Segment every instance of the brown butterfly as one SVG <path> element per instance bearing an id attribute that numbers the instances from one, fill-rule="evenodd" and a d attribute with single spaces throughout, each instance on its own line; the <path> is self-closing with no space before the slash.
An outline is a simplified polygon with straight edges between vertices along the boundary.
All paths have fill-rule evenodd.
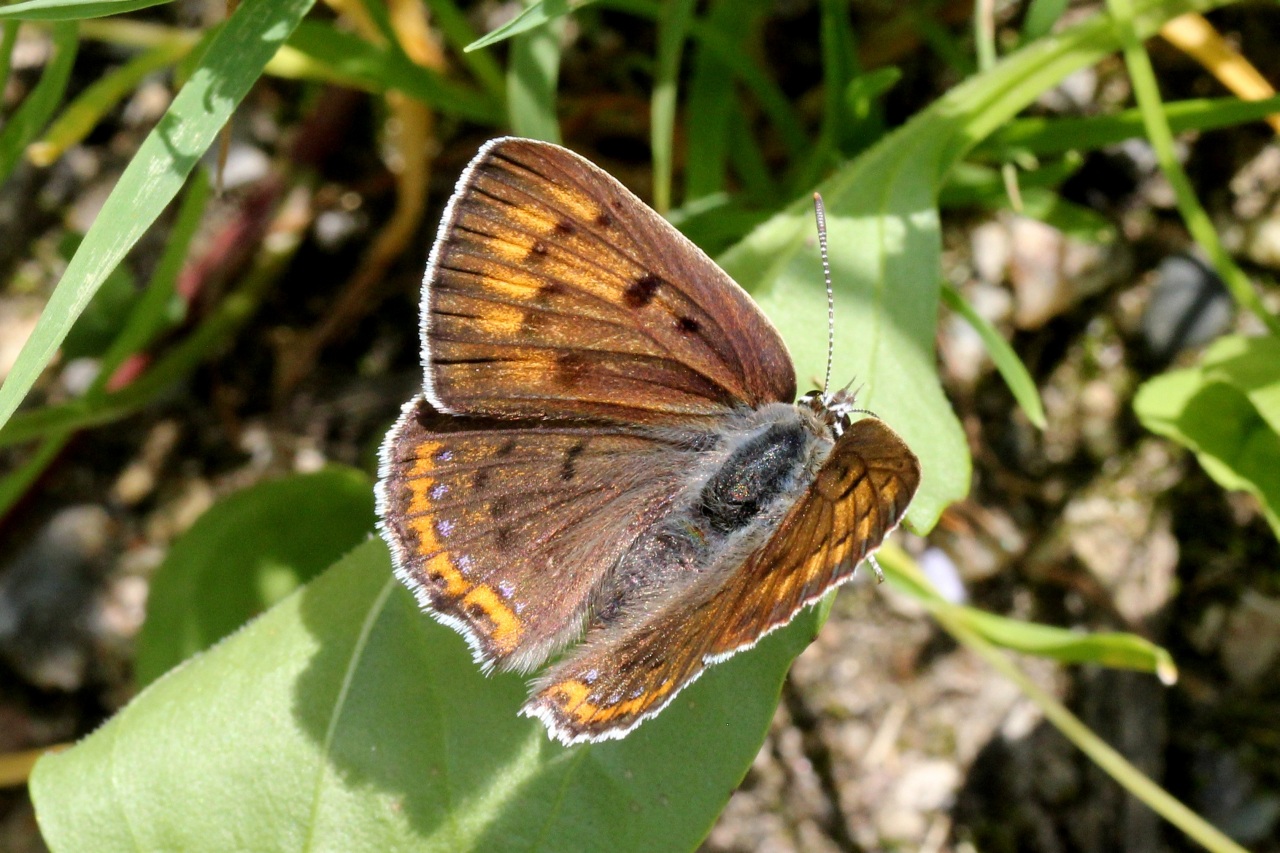
<path id="1" fill-rule="evenodd" d="M 535 683 L 521 713 L 539 718 L 563 744 L 621 737 L 662 709 L 709 665 L 751 646 L 850 576 L 901 519 L 920 481 L 919 461 L 895 432 L 874 417 L 850 422 L 851 396 L 816 392 L 795 403 L 796 375 L 782 338 L 748 295 L 689 240 L 598 167 L 559 145 L 505 137 L 486 144 L 464 172 L 446 209 L 425 275 L 421 330 L 426 393 L 410 401 L 383 444 L 378 498 L 380 525 L 400 577 L 430 614 L 464 635 L 482 667 L 531 671 L 574 643 Z"/>

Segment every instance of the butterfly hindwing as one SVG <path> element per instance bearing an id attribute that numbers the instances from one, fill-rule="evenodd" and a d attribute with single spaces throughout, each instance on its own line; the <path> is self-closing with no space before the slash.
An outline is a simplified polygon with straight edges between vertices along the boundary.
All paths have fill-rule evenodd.
<path id="1" fill-rule="evenodd" d="M 854 567 L 877 547 L 901 519 L 920 481 L 918 460 L 894 432 L 875 418 L 855 422 L 839 439 L 803 494 L 783 517 L 766 544 L 726 571 L 707 573 L 708 582 L 688 588 L 675 599 L 637 623 L 600 633 L 538 680 L 523 713 L 540 718 L 564 744 L 622 736 L 642 720 L 664 708 L 682 688 L 700 675 L 706 666 L 754 644 L 763 635 L 791 621 L 797 612 L 852 575 Z"/>
<path id="2" fill-rule="evenodd" d="M 793 401 L 795 374 L 781 337 L 748 295 L 702 252 L 607 173 L 565 148 L 509 137 L 485 145 L 464 174 L 450 202 L 425 275 L 423 309 L 423 343 L 428 399 L 442 412 L 503 417 L 588 418 L 636 425 L 719 417 L 736 407 Z"/>
<path id="3" fill-rule="evenodd" d="M 398 575 L 416 594 L 421 604 L 467 638 L 478 660 L 487 666 L 527 670 L 579 635 L 595 592 L 608 570 L 652 519 L 666 510 L 685 464 L 680 450 L 654 438 L 595 429 L 568 428 L 506 429 L 471 419 L 438 416 L 420 398 L 410 403 L 384 443 L 379 491 L 382 536 L 391 544 Z"/>

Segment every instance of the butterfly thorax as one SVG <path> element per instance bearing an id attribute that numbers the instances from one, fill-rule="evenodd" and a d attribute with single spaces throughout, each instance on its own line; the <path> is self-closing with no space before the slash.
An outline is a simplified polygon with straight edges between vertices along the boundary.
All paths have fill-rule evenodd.
<path id="1" fill-rule="evenodd" d="M 776 404 L 745 413 L 736 422 L 717 429 L 713 441 L 702 435 L 683 443 L 697 447 L 682 497 L 671 505 L 670 511 L 650 525 L 618 563 L 611 578 L 606 580 L 593 624 L 599 628 L 651 608 L 654 601 L 670 597 L 674 592 L 728 570 L 774 533 L 794 491 L 807 485 L 829 453 L 835 439 L 831 430 L 808 406 Z"/>

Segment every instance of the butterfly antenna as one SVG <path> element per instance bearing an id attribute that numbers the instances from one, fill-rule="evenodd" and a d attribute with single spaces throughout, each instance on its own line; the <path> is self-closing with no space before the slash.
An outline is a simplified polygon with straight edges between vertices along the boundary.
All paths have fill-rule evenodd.
<path id="1" fill-rule="evenodd" d="M 821 260 L 822 262 L 828 305 L 828 357 L 822 395 L 825 400 L 828 396 L 834 353 L 834 298 L 829 259 L 825 210 L 823 200 L 819 193 L 814 192 L 814 201 Z"/>

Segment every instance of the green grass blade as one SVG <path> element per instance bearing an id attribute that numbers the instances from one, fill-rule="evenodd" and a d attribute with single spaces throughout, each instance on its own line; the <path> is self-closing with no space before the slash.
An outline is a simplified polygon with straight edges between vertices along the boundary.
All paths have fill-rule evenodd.
<path id="1" fill-rule="evenodd" d="M 298 71 L 298 77 L 326 79 L 376 92 L 396 90 L 446 113 L 465 119 L 491 125 L 502 124 L 503 114 L 500 102 L 480 91 L 448 81 L 440 75 L 409 60 L 399 48 L 379 47 L 351 34 L 343 32 L 328 23 L 302 21 L 290 37 L 288 45 L 312 61 Z M 273 62 L 268 69 L 276 74 L 285 71 L 278 62 Z"/>
<path id="2" fill-rule="evenodd" d="M 181 322 L 185 313 L 185 306 L 174 298 L 177 280 L 211 194 L 210 182 L 205 169 L 196 169 L 169 234 L 165 249 L 142 296 L 136 304 L 116 338 L 101 359 L 100 377 L 104 380 L 99 386 L 104 389 L 114 373 L 128 357 L 145 349 L 161 334 Z"/>
<path id="3" fill-rule="evenodd" d="M 674 162 L 674 136 L 677 105 L 677 88 L 683 47 L 696 4 L 696 0 L 673 0 L 658 25 L 656 73 L 651 100 L 651 128 L 650 132 L 653 167 L 653 207 L 664 216 L 669 211 L 672 201 L 671 191 Z"/>
<path id="4" fill-rule="evenodd" d="M 59 430 L 48 434 L 42 441 L 38 448 L 14 470 L 0 478 L 0 519 L 4 519 L 8 513 L 53 462 L 74 435 L 74 430 Z"/>
<path id="5" fill-rule="evenodd" d="M 759 206 L 775 206 L 783 197 L 773 171 L 765 158 L 762 148 L 751 131 L 744 113 L 738 109 L 729 116 L 730 137 L 734 142 L 729 151 L 730 162 L 744 189 L 744 194 Z"/>
<path id="6" fill-rule="evenodd" d="M 0 390 L 0 425 L 7 421 L 51 359 L 74 322 L 108 274 L 118 264 L 179 191 L 189 173 L 214 140 L 266 64 L 311 6 L 314 0 L 257 0 L 240 6 L 210 44 L 192 76 L 128 165 L 50 298 L 32 334 Z"/>
<path id="7" fill-rule="evenodd" d="M 841 0 L 824 0 L 820 3 L 824 101 L 822 119 L 817 140 L 792 171 L 787 180 L 788 196 L 801 193 L 815 184 L 839 162 L 853 116 L 848 107 L 845 95 L 850 83 L 858 77 L 857 57 L 847 4 Z"/>
<path id="8" fill-rule="evenodd" d="M 492 99 L 501 101 L 505 96 L 505 83 L 502 70 L 489 51 L 467 49 L 478 37 L 465 15 L 452 0 L 425 0 L 432 16 L 432 22 L 440 31 L 449 45 L 461 53 L 461 59 Z"/>
<path id="9" fill-rule="evenodd" d="M 730 119 L 740 109 L 732 74 L 726 63 L 704 44 L 695 42 L 691 72 L 686 92 L 685 135 L 684 204 L 691 204 L 704 197 L 723 192 L 728 171 Z M 740 0 L 720 0 L 712 4 L 703 18 L 707 26 L 722 33 L 729 44 L 744 39 L 756 17 L 754 5 L 744 9 Z"/>
<path id="10" fill-rule="evenodd" d="M 961 315 L 979 335 L 998 370 L 1019 406 L 1036 427 L 1044 429 L 1047 423 L 1045 412 L 1034 381 L 1010 345 L 986 319 L 977 313 L 958 291 L 948 283 L 944 283 L 941 290 L 942 302 Z"/>
<path id="11" fill-rule="evenodd" d="M 791 157 L 798 157 L 809 149 L 811 143 L 804 126 L 787 95 L 752 59 L 738 44 L 704 21 L 696 20 L 690 23 L 689 33 L 692 38 L 712 51 L 732 72 L 758 101 L 761 109 L 769 118 Z M 651 0 L 600 0 L 600 5 L 656 21 L 661 19 L 666 7 Z"/>
<path id="12" fill-rule="evenodd" d="M 39 21 L 72 21 L 121 14 L 167 3 L 171 0 L 28 0 L 0 8 L 0 19 Z"/>
<path id="13" fill-rule="evenodd" d="M 1003 160 L 1024 152 L 1044 157 L 1074 151 L 1092 151 L 1143 135 L 1145 131 L 1142 110 L 1135 108 L 1107 116 L 1076 118 L 1051 118 L 1036 117 L 1013 120 L 974 149 L 973 156 L 977 158 Z M 1259 120 L 1280 111 L 1280 95 L 1256 101 L 1244 101 L 1236 98 L 1192 99 L 1164 104 L 1164 112 L 1172 132 L 1207 131 Z"/>
<path id="14" fill-rule="evenodd" d="M 53 26 L 52 35 L 55 52 L 53 59 L 46 65 L 39 81 L 0 131 L 0 183 L 8 179 L 26 147 L 44 127 L 54 113 L 65 92 L 78 48 L 77 29 L 74 23 L 60 23 Z"/>
<path id="15" fill-rule="evenodd" d="M 68 148 L 84 139 L 93 129 L 106 113 L 132 92 L 147 75 L 176 63 L 190 51 L 190 44 L 172 43 L 146 51 L 93 83 L 76 97 L 49 127 L 41 139 L 31 144 L 27 150 L 27 157 L 38 166 L 50 165 Z"/>
<path id="16" fill-rule="evenodd" d="M 1175 153 L 1172 132 L 1164 114 L 1158 87 L 1149 57 L 1134 28 L 1133 10 L 1129 0 L 1108 0 L 1108 6 L 1115 18 L 1127 66 L 1148 136 L 1162 170 L 1173 189 L 1179 210 L 1190 233 L 1208 255 L 1212 264 L 1239 305 L 1249 310 L 1267 325 L 1273 335 L 1280 335 L 1280 320 L 1268 311 L 1246 276 L 1222 246 L 1212 222 L 1198 200 L 1192 186 Z"/>
<path id="17" fill-rule="evenodd" d="M 1068 4 L 1068 0 L 1030 0 L 1024 20 L 1021 35 L 1023 43 L 1028 43 L 1049 33 L 1062 15 Z"/>
<path id="18" fill-rule="evenodd" d="M 16 44 L 19 26 L 18 21 L 6 20 L 0 23 L 0 92 L 5 92 L 11 69 L 12 54 Z"/>
<path id="19" fill-rule="evenodd" d="M 560 142 L 560 133 L 556 109 L 556 100 L 560 59 L 560 45 L 564 22 L 559 16 L 546 22 L 546 26 L 526 29 L 515 36 L 511 47 L 510 62 L 507 76 L 508 94 L 508 117 L 511 128 L 519 136 L 554 142 Z"/>
<path id="20" fill-rule="evenodd" d="M 530 32 L 547 24 L 558 20 L 573 10 L 586 5 L 590 1 L 571 3 L 567 0 L 538 0 L 529 5 L 511 21 L 468 45 L 465 50 L 469 52 L 490 46 L 507 39 Z"/>

